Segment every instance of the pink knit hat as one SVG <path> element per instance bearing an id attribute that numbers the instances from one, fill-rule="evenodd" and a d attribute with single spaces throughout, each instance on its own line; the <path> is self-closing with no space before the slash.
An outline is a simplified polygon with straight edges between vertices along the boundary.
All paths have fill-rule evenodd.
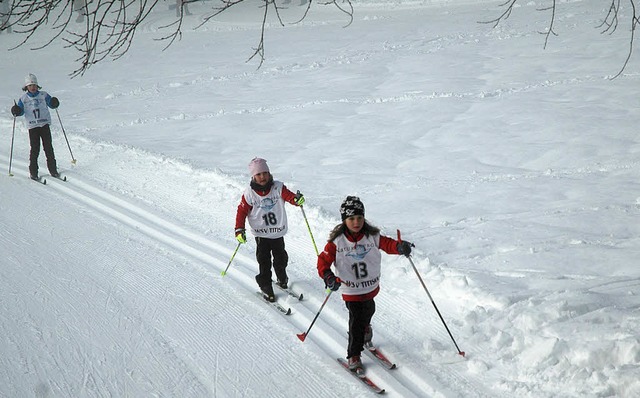
<path id="1" fill-rule="evenodd" d="M 252 177 L 256 175 L 257 174 L 264 172 L 270 172 L 270 171 L 265 159 L 260 158 L 256 157 L 256 158 L 252 159 L 250 163 L 249 164 L 249 171 Z"/>

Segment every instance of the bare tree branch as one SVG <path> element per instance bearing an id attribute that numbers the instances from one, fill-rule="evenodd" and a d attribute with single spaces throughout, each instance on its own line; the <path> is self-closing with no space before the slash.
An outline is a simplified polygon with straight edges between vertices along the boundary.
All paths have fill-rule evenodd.
<path id="1" fill-rule="evenodd" d="M 617 29 L 618 23 L 618 11 L 620 7 L 620 0 L 612 0 L 610 5 L 609 10 L 602 23 L 596 27 L 598 28 L 607 27 L 600 33 L 604 33 L 610 30 L 610 35 Z"/>
<path id="2" fill-rule="evenodd" d="M 499 16 L 496 18 L 492 20 L 484 21 L 479 21 L 479 23 L 488 24 L 493 24 L 493 28 L 496 28 L 499 24 L 501 22 L 509 18 L 513 10 L 514 5 L 516 4 L 517 0 L 509 0 L 504 3 L 500 4 L 499 7 L 506 7 L 505 11 Z"/>
<path id="3" fill-rule="evenodd" d="M 349 22 L 343 27 L 347 27 L 353 22 L 353 18 L 354 12 L 352 3 L 348 0 L 344 0 L 339 3 L 338 0 L 333 0 L 322 4 L 327 5 L 328 5 L 332 4 L 348 16 L 349 16 Z M 343 7 L 342 4 L 345 4 L 349 7 Z"/>
<path id="4" fill-rule="evenodd" d="M 601 33 L 607 33 L 611 34 L 616 31 L 619 24 L 619 17 L 621 14 L 621 0 L 610 0 L 608 10 L 602 22 L 597 28 L 603 29 Z M 640 21 L 640 16 L 636 7 L 636 0 L 628 0 L 632 12 L 630 17 L 631 25 L 629 41 L 629 49 L 625 60 L 619 72 L 610 79 L 614 79 L 623 73 L 631 58 L 633 50 L 635 37 L 635 31 Z M 537 11 L 551 11 L 551 15 L 548 28 L 546 32 L 539 32 L 545 35 L 544 48 L 546 49 L 550 35 L 558 36 L 554 29 L 554 25 L 556 17 L 557 5 L 556 0 L 548 0 L 552 2 L 549 6 L 537 9 Z M 499 5 L 499 7 L 505 7 L 505 9 L 497 18 L 486 21 L 479 21 L 479 23 L 488 24 L 492 24 L 494 28 L 504 21 L 509 18 L 514 9 L 514 7 L 518 0 L 509 0 Z"/>
<path id="5" fill-rule="evenodd" d="M 554 36 L 558 36 L 557 35 L 553 30 L 553 25 L 555 21 L 556 5 L 556 0 L 552 0 L 552 5 L 544 8 L 538 9 L 538 11 L 546 11 L 551 10 L 551 16 L 549 26 L 547 30 L 547 32 L 540 32 L 540 33 L 545 35 L 545 43 L 543 47 L 545 49 L 546 49 L 548 42 L 549 37 L 552 33 Z"/>
<path id="6" fill-rule="evenodd" d="M 275 8 L 275 2 L 268 0 L 264 0 L 265 2 L 263 6 L 264 10 L 262 24 L 260 39 L 258 46 L 254 49 L 254 53 L 248 58 L 247 62 L 254 58 L 256 55 L 260 55 L 260 61 L 258 67 L 259 68 L 261 67 L 264 61 L 264 37 L 265 27 L 267 20 L 269 6 L 273 4 Z M 282 21 L 279 22 L 282 24 Z"/>
<path id="7" fill-rule="evenodd" d="M 639 20 L 637 12 L 635 5 L 634 0 L 630 0 L 631 5 L 632 9 L 631 30 L 629 45 L 629 50 L 626 58 L 624 62 L 622 67 L 618 73 L 611 78 L 611 80 L 616 78 L 622 74 L 626 67 L 630 59 L 632 54 L 635 35 L 635 31 Z M 616 13 L 617 16 L 617 10 Z"/>
<path id="8" fill-rule="evenodd" d="M 74 76 L 82 75 L 93 65 L 107 58 L 118 59 L 129 51 L 134 40 L 137 30 L 159 4 L 166 4 L 159 0 L 13 0 L 8 10 L 0 10 L 0 30 L 7 30 L 21 36 L 19 43 L 8 50 L 14 50 L 33 41 L 36 33 L 48 26 L 54 33 L 44 44 L 31 48 L 37 50 L 46 47 L 59 40 L 65 43 L 65 48 L 75 49 L 80 55 L 75 60 L 80 66 L 69 75 Z M 259 0 L 258 8 L 263 8 L 260 37 L 257 47 L 246 62 L 259 57 L 259 69 L 265 60 L 265 34 L 271 10 L 280 25 L 285 26 L 281 12 L 285 8 L 282 4 L 284 0 Z M 169 32 L 156 40 L 168 42 L 163 50 L 169 47 L 177 40 L 181 40 L 186 6 L 190 3 L 204 2 L 204 0 L 179 0 L 176 4 L 177 15 L 174 21 L 158 28 Z M 255 4 L 249 0 L 216 0 L 211 12 L 205 16 L 196 29 L 209 22 L 219 15 L 240 4 Z M 353 8 L 350 0 L 333 0 L 319 4 L 332 5 L 349 16 L 349 25 L 353 19 Z M 309 0 L 303 16 L 297 23 L 305 19 L 311 9 L 313 0 Z M 73 23 L 72 16 L 78 13 L 78 19 Z M 85 23 L 78 24 L 79 20 Z"/>

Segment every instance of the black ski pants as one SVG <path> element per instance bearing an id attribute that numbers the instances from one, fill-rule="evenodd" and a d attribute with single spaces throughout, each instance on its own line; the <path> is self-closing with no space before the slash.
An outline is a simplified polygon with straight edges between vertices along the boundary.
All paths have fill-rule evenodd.
<path id="1" fill-rule="evenodd" d="M 43 149 L 45 153 L 47 163 L 47 167 L 51 175 L 57 173 L 57 166 L 54 151 L 52 144 L 52 138 L 49 125 L 48 124 L 44 126 L 29 129 L 30 149 L 30 160 L 29 169 L 31 176 L 38 176 L 38 159 L 40 152 L 40 141 L 42 141 Z"/>
<path id="2" fill-rule="evenodd" d="M 256 281 L 260 287 L 267 286 L 271 286 L 272 280 L 272 266 L 278 280 L 283 281 L 287 280 L 286 268 L 288 263 L 288 255 L 285 249 L 284 237 L 273 239 L 255 237 L 257 247 L 256 252 L 256 257 L 259 267 L 259 274 L 255 277 Z"/>
<path id="3" fill-rule="evenodd" d="M 375 311 L 375 303 L 373 299 L 365 301 L 346 301 L 345 303 L 349 313 L 349 335 L 347 353 L 347 358 L 350 358 L 355 355 L 360 355 L 364 348 L 364 344 L 365 328 L 370 324 Z"/>

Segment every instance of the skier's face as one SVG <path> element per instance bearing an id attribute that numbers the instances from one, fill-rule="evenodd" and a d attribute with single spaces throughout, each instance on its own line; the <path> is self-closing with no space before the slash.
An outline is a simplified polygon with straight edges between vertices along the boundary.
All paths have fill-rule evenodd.
<path id="1" fill-rule="evenodd" d="M 27 85 L 27 90 L 32 93 L 34 93 L 38 90 L 38 86 L 35 84 L 29 84 L 31 85 Z"/>
<path id="2" fill-rule="evenodd" d="M 268 183 L 270 175 L 269 172 L 263 172 L 261 173 L 255 174 L 253 178 L 256 183 L 262 186 L 266 185 Z"/>
<path id="3" fill-rule="evenodd" d="M 360 215 L 355 215 L 357 216 L 352 216 L 345 219 L 345 223 L 350 232 L 356 233 L 360 232 L 364 224 L 364 216 Z"/>

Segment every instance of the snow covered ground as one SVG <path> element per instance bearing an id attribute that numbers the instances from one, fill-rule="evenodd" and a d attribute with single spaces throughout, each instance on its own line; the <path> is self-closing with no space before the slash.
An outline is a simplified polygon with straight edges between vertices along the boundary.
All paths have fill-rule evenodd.
<path id="1" fill-rule="evenodd" d="M 301 302 L 279 295 L 293 313 L 284 317 L 256 297 L 254 243 L 241 246 L 226 277 L 220 276 L 236 246 L 233 231 L 236 205 L 249 181 L 247 162 L 256 155 L 266 158 L 275 177 L 306 196 L 305 211 L 315 240 L 321 249 L 331 228 L 339 222 L 338 207 L 346 195 L 356 194 L 365 202 L 367 218 L 391 237 L 400 229 L 404 238 L 417 244 L 413 260 L 466 359 L 460 357 L 407 259 L 383 254 L 383 278 L 374 321 L 374 341 L 399 367 L 388 372 L 365 356 L 366 372 L 393 397 L 640 397 L 640 237 L 640 141 L 638 137 L 640 60 L 636 54 L 622 76 L 612 81 L 628 51 L 628 24 L 622 23 L 615 35 L 601 35 L 598 28 L 607 5 L 591 1 L 559 2 L 554 36 L 543 50 L 549 14 L 536 10 L 548 4 L 540 0 L 525 2 L 497 29 L 477 22 L 497 17 L 499 2 L 356 1 L 354 23 L 332 7 L 314 6 L 307 20 L 295 25 L 269 25 L 264 66 L 246 61 L 259 38 L 259 11 L 246 7 L 194 31 L 186 28 L 183 39 L 162 53 L 158 27 L 171 20 L 174 11 L 159 9 L 141 29 L 132 50 L 121 60 L 97 65 L 80 78 L 69 79 L 76 55 L 56 44 L 35 53 L 25 48 L 8 51 L 18 37 L 0 34 L 0 169 L 0 340 L 0 397 L 268 397 L 371 396 L 367 390 L 338 366 L 334 358 L 345 356 L 347 312 L 339 295 L 332 296 L 304 343 L 295 336 L 307 329 L 326 295 L 315 271 L 315 251 L 301 211 L 289 206 L 290 231 L 286 238 L 292 286 L 306 296 Z M 45 187 L 27 179 L 28 143 L 22 117 L 16 122 L 12 169 L 15 177 L 7 177 L 13 121 L 9 110 L 28 72 L 36 73 L 44 89 L 61 100 L 59 113 L 77 163 L 74 167 L 55 111 L 53 127 L 56 154 L 67 184 L 50 178 Z M 188 25 L 196 26 L 209 5 L 192 5 Z M 295 1 L 285 16 L 291 23 L 302 15 Z"/>

